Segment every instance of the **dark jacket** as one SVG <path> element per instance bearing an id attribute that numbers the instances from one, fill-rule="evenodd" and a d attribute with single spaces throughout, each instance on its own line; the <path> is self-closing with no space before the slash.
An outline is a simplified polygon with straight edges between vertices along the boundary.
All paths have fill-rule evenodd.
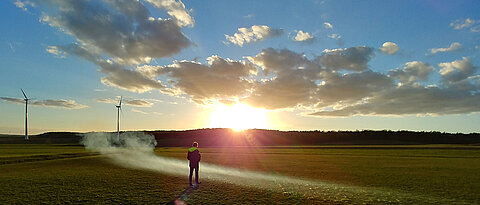
<path id="1" fill-rule="evenodd" d="M 190 167 L 198 167 L 199 161 L 201 160 L 201 156 L 199 150 L 195 147 L 190 147 L 188 151 L 187 158 L 190 162 Z"/>

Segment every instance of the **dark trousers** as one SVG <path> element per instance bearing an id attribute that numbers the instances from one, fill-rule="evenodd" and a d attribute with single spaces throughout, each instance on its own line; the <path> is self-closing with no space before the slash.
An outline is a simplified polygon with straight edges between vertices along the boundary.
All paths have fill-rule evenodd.
<path id="1" fill-rule="evenodd" d="M 199 167 L 198 164 L 195 166 L 190 166 L 189 181 L 190 185 L 192 185 L 192 176 L 194 169 L 195 171 L 195 183 L 197 184 L 199 183 L 198 178 L 198 171 Z"/>

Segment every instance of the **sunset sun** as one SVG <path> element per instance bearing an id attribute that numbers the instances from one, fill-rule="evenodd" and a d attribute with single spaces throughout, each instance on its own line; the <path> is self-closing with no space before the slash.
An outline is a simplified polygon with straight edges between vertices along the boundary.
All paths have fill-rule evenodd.
<path id="1" fill-rule="evenodd" d="M 241 131 L 246 129 L 261 128 L 263 129 L 268 128 L 267 118 L 267 114 L 266 110 L 262 109 L 254 108 L 248 105 L 244 104 L 236 104 L 232 106 L 220 105 L 215 107 L 211 114 L 211 118 L 210 126 L 216 128 L 230 128 L 236 131 Z"/>

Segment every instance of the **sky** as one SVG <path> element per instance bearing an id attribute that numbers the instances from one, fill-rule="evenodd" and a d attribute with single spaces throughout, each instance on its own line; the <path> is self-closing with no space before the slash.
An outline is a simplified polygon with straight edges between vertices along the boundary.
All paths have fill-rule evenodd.
<path id="1" fill-rule="evenodd" d="M 257 128 L 281 130 L 404 130 L 472 133 L 480 131 L 480 71 L 480 4 L 475 0 L 453 1 L 427 0 L 385 1 L 381 0 L 359 1 L 337 0 L 288 1 L 268 0 L 263 1 L 123 0 L 7 0 L 0 3 L 0 133 L 24 134 L 25 106 L 21 89 L 31 98 L 28 109 L 29 132 L 35 134 L 50 131 L 116 131 L 117 107 L 121 95 L 123 100 L 120 124 L 121 130 L 179 130 L 205 128 L 228 127 L 236 129 Z"/>

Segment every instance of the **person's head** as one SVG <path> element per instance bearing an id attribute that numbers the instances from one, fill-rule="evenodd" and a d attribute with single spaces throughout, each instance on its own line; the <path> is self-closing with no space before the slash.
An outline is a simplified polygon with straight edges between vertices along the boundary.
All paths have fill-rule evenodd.
<path id="1" fill-rule="evenodd" d="M 197 142 L 193 142 L 193 145 L 191 146 L 196 147 L 198 148 L 198 143 Z"/>

